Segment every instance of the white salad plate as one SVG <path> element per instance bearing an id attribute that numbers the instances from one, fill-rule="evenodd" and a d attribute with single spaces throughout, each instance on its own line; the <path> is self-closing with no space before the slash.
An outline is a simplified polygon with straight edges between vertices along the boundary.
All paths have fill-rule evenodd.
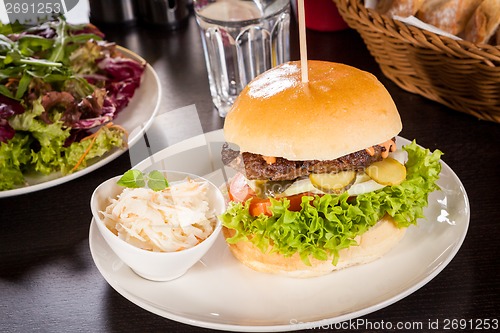
<path id="1" fill-rule="evenodd" d="M 117 118 L 113 120 L 113 123 L 121 126 L 128 132 L 128 146 L 129 148 L 142 138 L 144 133 L 151 125 L 154 118 L 158 112 L 162 95 L 160 82 L 158 77 L 151 65 L 147 64 L 141 80 L 141 84 L 125 109 L 120 112 Z M 104 155 L 89 162 L 88 167 L 64 176 L 59 173 L 55 173 L 48 175 L 43 175 L 39 174 L 26 176 L 27 186 L 17 188 L 9 190 L 0 191 L 0 198 L 29 193 L 44 189 L 64 183 L 87 174 L 103 166 L 117 158 L 127 150 L 115 148 Z M 127 57 L 142 62 L 146 62 L 140 56 L 129 50 L 119 46 L 119 50 Z"/>
<path id="2" fill-rule="evenodd" d="M 168 282 L 153 282 L 141 278 L 119 260 L 100 235 L 94 222 L 90 226 L 89 243 L 93 260 L 105 280 L 121 295 L 142 308 L 163 317 L 191 325 L 215 329 L 237 331 L 286 331 L 317 328 L 356 318 L 386 307 L 413 293 L 437 276 L 450 262 L 459 250 L 467 233 L 470 216 L 469 202 L 463 185 L 452 169 L 442 162 L 442 171 L 438 184 L 442 190 L 429 195 L 429 204 L 425 211 L 426 219 L 420 219 L 417 225 L 410 227 L 402 241 L 384 257 L 371 263 L 346 269 L 321 277 L 305 279 L 290 278 L 256 272 L 243 265 L 232 256 L 221 234 L 206 255 L 182 277 Z M 195 137 L 164 149 L 136 166 L 140 170 L 166 169 L 183 171 L 205 176 L 217 185 L 223 184 L 225 171 L 220 163 L 220 149 L 223 143 L 223 134 L 221 130 Z M 397 140 L 399 147 L 411 142 L 399 136 Z"/>

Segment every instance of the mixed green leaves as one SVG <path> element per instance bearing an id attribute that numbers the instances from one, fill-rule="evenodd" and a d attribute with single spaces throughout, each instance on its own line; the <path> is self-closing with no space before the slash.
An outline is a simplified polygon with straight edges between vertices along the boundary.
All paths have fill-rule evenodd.
<path id="1" fill-rule="evenodd" d="M 441 170 L 440 157 L 442 153 L 437 150 L 432 153 L 420 147 L 414 142 L 403 148 L 408 153 L 407 178 L 400 185 L 386 187 L 380 190 L 349 198 L 347 193 L 339 195 L 307 196 L 302 197 L 301 211 L 295 212 L 289 210 L 289 200 L 271 200 L 271 210 L 273 214 L 269 217 L 264 215 L 253 217 L 249 212 L 250 203 L 230 203 L 228 210 L 221 216 L 223 225 L 235 231 L 234 236 L 226 240 L 230 243 L 236 243 L 240 241 L 250 241 L 263 252 L 277 252 L 287 257 L 298 253 L 305 264 L 310 264 L 309 257 L 324 260 L 333 255 L 333 264 L 337 263 L 339 251 L 356 244 L 355 237 L 364 233 L 387 213 L 393 217 L 398 227 L 406 227 L 417 223 L 417 219 L 424 217 L 423 211 L 428 203 L 428 195 L 439 188 L 436 183 Z"/>
<path id="2" fill-rule="evenodd" d="M 4 89 L 0 92 L 5 96 L 19 100 L 24 96 L 32 79 L 41 78 L 47 82 L 64 82 L 75 74 L 69 69 L 71 62 L 68 56 L 88 42 L 102 41 L 102 35 L 97 29 L 87 33 L 84 25 L 71 25 L 62 20 L 47 22 L 39 26 L 25 29 L 15 34 L 7 35 L 0 34 L 0 78 L 20 79 L 14 92 Z"/>
<path id="3" fill-rule="evenodd" d="M 133 188 L 138 188 L 145 187 L 146 183 L 149 188 L 155 191 L 161 191 L 169 186 L 167 179 L 162 172 L 156 170 L 150 171 L 147 175 L 136 169 L 131 169 L 124 173 L 122 177 L 118 180 L 117 184 L 124 187 Z"/>
<path id="4" fill-rule="evenodd" d="M 86 167 L 94 158 L 102 156 L 113 149 L 126 147 L 125 130 L 111 123 L 127 105 L 140 83 L 145 64 L 126 58 L 116 49 L 116 45 L 103 40 L 104 35 L 93 25 L 71 25 L 61 18 L 32 27 L 13 25 L 8 26 L 0 24 L 0 170 L 0 190 L 6 190 L 25 185 L 25 174 L 48 174 L 57 172 L 64 175 Z"/>

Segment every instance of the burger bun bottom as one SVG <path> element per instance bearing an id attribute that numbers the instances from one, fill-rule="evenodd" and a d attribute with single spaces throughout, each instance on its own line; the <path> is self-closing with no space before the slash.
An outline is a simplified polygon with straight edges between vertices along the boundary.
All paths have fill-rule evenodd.
<path id="1" fill-rule="evenodd" d="M 296 253 L 290 257 L 286 257 L 278 253 L 263 253 L 249 241 L 243 241 L 233 244 L 228 244 L 233 255 L 242 263 L 256 271 L 269 273 L 299 278 L 306 278 L 319 276 L 327 274 L 331 272 L 352 266 L 359 265 L 371 262 L 383 256 L 399 243 L 405 234 L 406 228 L 398 228 L 395 224 L 393 218 L 386 214 L 380 221 L 366 232 L 355 239 L 359 245 L 352 246 L 339 252 L 339 259 L 336 265 L 332 265 L 332 258 L 325 260 L 318 260 L 314 258 L 310 258 L 310 266 L 306 265 L 301 259 L 298 253 Z M 234 231 L 223 226 L 223 234 L 226 239 L 234 236 Z"/>

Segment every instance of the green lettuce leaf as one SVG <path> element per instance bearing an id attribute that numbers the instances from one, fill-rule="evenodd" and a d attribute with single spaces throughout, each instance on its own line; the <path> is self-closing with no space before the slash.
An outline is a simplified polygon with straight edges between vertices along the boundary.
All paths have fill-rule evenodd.
<path id="1" fill-rule="evenodd" d="M 0 142 L 0 190 L 6 190 L 24 184 L 24 178 L 22 170 L 23 166 L 30 160 L 30 155 L 29 146 L 31 140 L 29 136 L 20 135 L 16 133 L 13 138 L 6 142 Z"/>
<path id="2" fill-rule="evenodd" d="M 64 175 L 83 168 L 87 166 L 89 160 L 102 156 L 114 148 L 120 148 L 126 146 L 121 129 L 103 126 L 96 133 L 94 140 L 89 139 L 73 143 L 65 148 L 64 143 L 70 134 L 70 128 L 65 127 L 61 119 L 62 113 L 54 113 L 50 115 L 52 123 L 48 124 L 40 119 L 40 115 L 45 111 L 39 99 L 34 101 L 31 109 L 21 114 L 9 118 L 9 125 L 16 130 L 16 135 L 26 137 L 25 143 L 21 146 L 24 150 L 22 162 L 23 170 L 16 166 L 20 159 L 10 167 L 12 171 L 8 173 L 2 171 L 2 178 L 6 178 L 2 189 L 8 189 L 15 185 L 21 184 L 16 172 L 15 177 L 11 172 L 32 171 L 48 174 L 55 172 L 60 172 Z M 19 154 L 16 149 L 10 155 L 4 154 L 3 159 L 7 161 L 14 160 L 11 155 Z M 2 145 L 2 149 L 7 151 L 15 146 L 17 142 L 7 143 L 10 145 Z M 14 177 L 11 183 L 7 181 L 7 177 Z"/>
<path id="3" fill-rule="evenodd" d="M 428 204 L 428 194 L 440 188 L 436 185 L 441 169 L 440 158 L 442 154 L 438 149 L 431 154 L 429 150 L 421 148 L 414 142 L 402 148 L 408 153 L 407 172 L 406 180 L 400 184 L 351 198 L 345 193 L 340 195 L 306 196 L 302 198 L 301 211 L 296 212 L 288 211 L 289 203 L 288 199 L 278 200 L 270 199 L 272 216 L 261 215 L 254 218 L 249 212 L 250 203 L 230 203 L 226 212 L 221 215 L 222 224 L 235 232 L 234 236 L 227 239 L 228 243 L 236 243 L 240 241 L 250 241 L 264 253 L 275 252 L 288 256 L 298 253 L 305 264 L 310 264 L 309 257 L 324 260 L 333 255 L 333 264 L 337 263 L 339 251 L 356 244 L 355 237 L 364 233 L 387 213 L 393 217 L 398 227 L 406 227 L 417 223 L 417 219 L 424 217 L 423 210 Z"/>
<path id="4" fill-rule="evenodd" d="M 99 101 L 107 95 L 103 85 L 109 85 L 108 79 L 116 83 L 125 84 L 125 77 L 115 78 L 112 73 L 103 70 L 98 66 L 104 58 L 113 60 L 117 55 L 114 45 L 102 41 L 103 34 L 95 27 L 87 24 L 75 25 L 67 23 L 63 17 L 58 20 L 49 21 L 35 27 L 13 24 L 4 25 L 0 23 L 0 94 L 20 102 L 25 110 L 23 114 L 10 115 L 3 117 L 16 132 L 17 139 L 0 146 L 0 190 L 6 190 L 20 186 L 28 185 L 20 174 L 30 177 L 40 174 L 62 173 L 63 175 L 80 169 L 91 163 L 90 160 L 108 153 L 111 149 L 125 146 L 124 131 L 115 126 L 102 125 L 92 120 L 84 121 L 88 117 L 99 117 L 101 106 L 101 102 L 92 103 L 92 112 L 87 113 L 86 102 L 93 98 Z M 66 92 L 74 97 L 75 110 L 68 110 L 66 105 L 48 96 L 50 104 L 54 103 L 49 110 L 44 110 L 40 99 L 49 92 Z M 70 135 L 82 128 L 82 123 L 98 132 L 94 140 L 86 140 L 68 147 Z M 126 69 L 133 69 L 136 80 L 142 73 L 143 66 L 137 62 L 129 62 Z M 127 99 L 131 98 L 135 86 L 126 91 Z M 82 119 L 78 120 L 75 113 L 70 111 L 82 112 Z M 126 103 L 118 103 L 116 114 Z M 42 33 L 50 30 L 56 33 L 49 35 Z M 74 137 L 80 138 L 84 134 L 80 133 Z M 109 91 L 109 96 L 114 102 L 113 95 Z M 18 136 L 23 136 L 25 140 L 20 140 Z M 60 121 L 64 115 L 65 122 Z M 65 117 L 69 114 L 76 117 Z M 69 121 L 79 121 L 76 124 Z M 100 131 L 104 127 L 108 128 Z"/>
<path id="5" fill-rule="evenodd" d="M 29 133 L 32 138 L 37 141 L 39 145 L 39 149 L 30 151 L 31 155 L 30 163 L 35 170 L 44 174 L 48 174 L 52 172 L 59 171 L 60 167 L 64 162 L 64 149 L 63 145 L 66 139 L 70 134 L 70 129 L 62 127 L 64 122 L 60 121 L 61 113 L 55 113 L 51 118 L 52 123 L 48 124 L 40 119 L 39 117 L 45 110 L 41 104 L 40 99 L 33 101 L 32 109 L 9 119 L 9 124 L 18 132 L 22 132 Z"/>
<path id="6" fill-rule="evenodd" d="M 64 150 L 64 162 L 60 166 L 62 173 L 64 174 L 85 168 L 90 160 L 97 157 L 100 157 L 109 152 L 114 148 L 120 148 L 126 146 L 123 135 L 124 133 L 120 130 L 119 130 L 112 127 L 102 126 L 96 134 L 95 140 L 88 139 L 73 143 Z M 81 157 L 86 154 L 83 160 L 80 162 Z M 78 164 L 78 166 L 74 171 L 73 169 Z"/>

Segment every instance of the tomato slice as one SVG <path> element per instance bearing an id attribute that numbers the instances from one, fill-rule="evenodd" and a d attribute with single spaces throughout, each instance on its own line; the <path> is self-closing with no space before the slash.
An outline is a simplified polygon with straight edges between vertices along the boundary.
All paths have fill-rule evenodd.
<path id="1" fill-rule="evenodd" d="M 272 213 L 269 208 L 270 208 L 271 204 L 269 199 L 262 199 L 257 197 L 253 197 L 250 204 L 249 209 L 250 214 L 255 217 L 260 215 L 263 214 L 269 216 L 273 215 L 272 214 Z"/>
<path id="2" fill-rule="evenodd" d="M 308 193 L 301 193 L 303 194 L 298 194 L 286 197 L 290 202 L 290 205 L 289 210 L 292 211 L 299 211 L 302 209 L 301 205 L 302 201 L 302 197 L 305 195 L 311 195 Z"/>
<path id="3" fill-rule="evenodd" d="M 273 214 L 270 210 L 271 203 L 269 199 L 264 199 L 253 197 L 250 204 L 249 211 L 252 216 L 258 216 L 262 214 L 269 216 Z M 290 205 L 288 209 L 295 212 L 301 210 L 302 197 L 308 193 L 298 194 L 290 196 L 284 197 L 290 201 Z"/>
<path id="4" fill-rule="evenodd" d="M 258 216 L 262 214 L 269 216 L 273 215 L 269 208 L 271 205 L 270 200 L 257 197 L 255 193 L 246 182 L 244 175 L 239 173 L 231 179 L 228 186 L 229 197 L 231 201 L 240 202 L 244 202 L 251 199 L 249 211 L 252 216 Z M 307 195 L 312 195 L 309 193 L 305 193 L 301 194 L 284 197 L 290 201 L 289 211 L 300 211 L 301 209 L 302 196 Z"/>

